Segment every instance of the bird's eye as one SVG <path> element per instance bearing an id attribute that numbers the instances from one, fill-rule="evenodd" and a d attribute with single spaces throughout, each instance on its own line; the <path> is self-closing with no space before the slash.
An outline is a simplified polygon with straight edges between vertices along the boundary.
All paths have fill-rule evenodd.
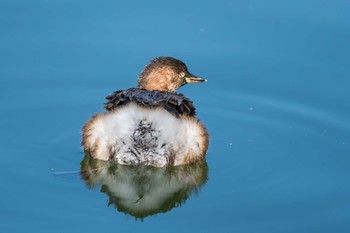
<path id="1" fill-rule="evenodd" d="M 180 75 L 180 77 L 184 78 L 185 77 L 185 73 L 183 72 L 181 72 Z"/>

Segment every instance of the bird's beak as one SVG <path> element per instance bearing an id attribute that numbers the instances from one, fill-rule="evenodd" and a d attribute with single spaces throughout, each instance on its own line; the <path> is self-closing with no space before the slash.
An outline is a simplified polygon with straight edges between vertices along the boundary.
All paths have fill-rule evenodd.
<path id="1" fill-rule="evenodd" d="M 191 75 L 187 77 L 185 77 L 185 82 L 188 83 L 196 83 L 207 82 L 207 80 L 199 77 L 193 76 L 195 75 Z"/>

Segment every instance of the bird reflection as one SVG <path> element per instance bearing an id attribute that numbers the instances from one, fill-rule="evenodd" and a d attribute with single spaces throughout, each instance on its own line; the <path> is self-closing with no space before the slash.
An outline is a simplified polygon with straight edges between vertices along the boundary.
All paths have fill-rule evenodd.
<path id="1" fill-rule="evenodd" d="M 198 162 L 194 164 L 171 167 L 161 167 L 161 168 L 146 166 L 138 166 L 122 165 L 109 161 L 105 161 L 94 159 L 90 155 L 86 155 L 81 163 L 81 175 L 88 187 L 93 188 L 101 185 L 101 192 L 107 194 L 109 198 L 108 205 L 112 205 L 119 211 L 142 220 L 146 217 L 160 213 L 164 213 L 169 211 L 175 207 L 181 206 L 193 193 L 198 193 L 200 189 L 208 179 L 208 167 L 205 161 Z"/>

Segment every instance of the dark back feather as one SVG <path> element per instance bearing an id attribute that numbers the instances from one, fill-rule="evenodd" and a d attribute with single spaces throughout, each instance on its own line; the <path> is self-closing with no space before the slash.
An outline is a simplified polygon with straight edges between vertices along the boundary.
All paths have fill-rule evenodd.
<path id="1" fill-rule="evenodd" d="M 143 89 L 135 88 L 129 88 L 131 89 L 117 91 L 110 95 L 105 98 L 109 101 L 105 105 L 105 109 L 109 111 L 113 110 L 130 102 L 133 102 L 141 106 L 148 107 L 162 107 L 169 112 L 178 118 L 181 115 L 195 116 L 196 112 L 192 102 L 187 98 L 181 94 L 172 93 L 164 91 L 148 91 Z"/>

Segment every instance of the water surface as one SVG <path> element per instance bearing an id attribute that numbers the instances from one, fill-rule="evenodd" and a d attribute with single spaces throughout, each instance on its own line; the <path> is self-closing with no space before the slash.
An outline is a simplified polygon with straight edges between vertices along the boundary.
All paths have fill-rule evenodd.
<path id="1" fill-rule="evenodd" d="M 1 35 L 0 40 L 0 124 L 1 158 L 0 181 L 2 185 L 0 203 L 0 232 L 117 232 L 165 232 L 191 231 L 201 232 L 350 232 L 350 169 L 350 122 L 349 94 L 350 86 L 350 3 L 341 0 L 331 1 L 300 0 L 288 2 L 274 1 L 179 1 L 171 2 L 157 1 L 120 3 L 113 1 L 1 1 L 0 14 Z M 194 101 L 198 116 L 208 129 L 211 135 L 205 182 L 182 201 L 169 210 L 135 221 L 135 217 L 115 208 L 102 185 L 90 186 L 79 174 L 84 155 L 80 147 L 81 127 L 91 115 L 103 111 L 104 97 L 114 91 L 135 86 L 137 76 L 149 60 L 160 55 L 173 56 L 186 62 L 191 72 L 208 79 L 208 83 L 183 87 L 180 91 Z"/>

